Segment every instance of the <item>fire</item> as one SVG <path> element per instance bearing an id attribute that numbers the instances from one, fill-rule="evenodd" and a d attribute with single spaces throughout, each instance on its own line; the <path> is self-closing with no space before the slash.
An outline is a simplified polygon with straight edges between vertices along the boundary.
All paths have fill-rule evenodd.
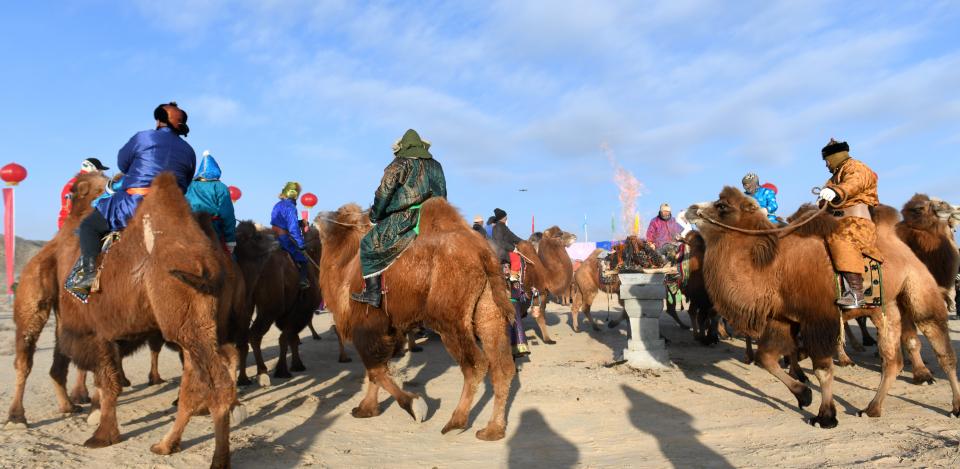
<path id="1" fill-rule="evenodd" d="M 634 219 L 637 213 L 637 199 L 644 190 L 644 186 L 632 173 L 621 166 L 616 159 L 611 149 L 607 143 L 601 143 L 601 149 L 614 170 L 613 181 L 617 185 L 619 192 L 619 198 L 621 205 L 621 226 L 625 228 L 628 227 L 633 231 Z"/>

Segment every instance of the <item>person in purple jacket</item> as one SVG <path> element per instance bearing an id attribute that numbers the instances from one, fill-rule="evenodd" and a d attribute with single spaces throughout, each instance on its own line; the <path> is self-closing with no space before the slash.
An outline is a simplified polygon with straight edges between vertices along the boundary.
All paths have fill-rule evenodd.
<path id="1" fill-rule="evenodd" d="M 296 204 L 301 188 L 300 184 L 296 182 L 288 182 L 284 187 L 280 195 L 280 200 L 274 205 L 271 216 L 271 226 L 276 235 L 281 248 L 288 252 L 294 261 L 298 269 L 300 277 L 300 289 L 309 289 L 307 258 L 304 253 L 305 243 L 299 221 Z"/>
<path id="2" fill-rule="evenodd" d="M 153 179 L 163 172 L 173 172 L 182 192 L 186 193 L 196 169 L 196 156 L 192 147 L 183 139 L 189 132 L 186 113 L 174 102 L 156 106 L 154 111 L 155 129 L 138 132 L 119 150 L 117 169 L 125 175 L 121 187 L 112 196 L 99 200 L 94 210 L 82 221 L 77 230 L 81 253 L 79 267 L 66 283 L 71 293 L 88 295 L 96 275 L 96 260 L 101 250 L 101 239 L 110 232 L 123 230 L 148 192 Z"/>
<path id="3" fill-rule="evenodd" d="M 669 204 L 665 203 L 661 205 L 658 216 L 650 221 L 646 235 L 646 242 L 658 251 L 662 251 L 666 245 L 677 243 L 678 238 L 683 231 L 683 227 L 673 218 L 671 208 Z"/>

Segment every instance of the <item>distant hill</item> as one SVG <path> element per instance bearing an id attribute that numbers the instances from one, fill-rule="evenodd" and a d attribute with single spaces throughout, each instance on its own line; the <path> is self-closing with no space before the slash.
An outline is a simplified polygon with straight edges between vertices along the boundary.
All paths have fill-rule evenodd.
<path id="1" fill-rule="evenodd" d="M 19 276 L 20 272 L 27 263 L 42 247 L 46 241 L 42 241 L 26 240 L 17 236 L 15 248 L 15 278 Z M 6 254 L 4 244 L 4 236 L 0 234 L 0 294 L 5 293 L 6 279 Z"/>

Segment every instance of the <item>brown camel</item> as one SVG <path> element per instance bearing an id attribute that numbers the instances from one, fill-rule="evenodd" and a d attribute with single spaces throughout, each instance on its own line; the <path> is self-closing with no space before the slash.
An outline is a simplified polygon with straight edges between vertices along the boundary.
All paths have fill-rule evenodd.
<path id="1" fill-rule="evenodd" d="M 191 416 L 204 409 L 210 410 L 214 421 L 215 451 L 211 467 L 229 467 L 229 412 L 237 397 L 226 363 L 233 359 L 230 347 L 218 348 L 218 330 L 219 296 L 223 288 L 225 269 L 219 250 L 193 219 L 189 208 L 172 174 L 166 173 L 158 177 L 121 238 L 103 258 L 101 277 L 105 290 L 91 296 L 88 304 L 82 304 L 61 288 L 79 252 L 76 236 L 61 236 L 56 244 L 56 287 L 58 291 L 57 353 L 68 357 L 83 369 L 94 371 L 96 384 L 100 391 L 100 425 L 85 445 L 89 447 L 104 447 L 118 442 L 120 437 L 115 408 L 120 386 L 118 378 L 119 349 L 116 340 L 142 340 L 159 330 L 165 339 L 179 345 L 184 351 L 185 362 L 176 421 L 168 434 L 150 450 L 165 455 L 178 451 L 182 433 Z M 11 422 L 26 424 L 22 398 L 38 336 L 50 312 L 34 299 L 18 297 L 15 306 L 15 320 L 17 328 L 15 397 L 8 416 Z M 83 198 L 105 184 L 105 178 L 98 175 L 81 175 L 76 182 L 76 191 Z M 79 223 L 79 212 L 70 216 L 66 229 Z"/>
<path id="2" fill-rule="evenodd" d="M 514 314 L 496 258 L 483 239 L 471 230 L 457 211 L 442 198 L 432 198 L 422 205 L 420 234 L 382 276 L 385 292 L 381 310 L 350 300 L 350 293 L 362 289 L 358 246 L 361 238 L 369 229 L 369 219 L 356 204 L 345 205 L 336 212 L 318 217 L 323 245 L 320 280 L 328 307 L 333 313 L 337 329 L 344 339 L 353 342 L 367 370 L 368 384 L 366 395 L 352 414 L 359 419 L 380 415 L 378 396 L 381 387 L 386 389 L 415 420 L 423 420 L 427 410 L 423 398 L 399 388 L 389 374 L 388 363 L 398 346 L 402 347 L 405 333 L 421 322 L 438 333 L 451 356 L 459 363 L 464 377 L 464 385 L 460 400 L 450 420 L 443 428 L 443 433 L 458 429 L 466 429 L 476 390 L 489 370 L 494 392 L 494 409 L 486 427 L 476 433 L 477 438 L 489 441 L 503 439 L 507 422 L 505 412 L 511 382 L 515 373 L 506 330 Z"/>
<path id="3" fill-rule="evenodd" d="M 707 246 L 704 262 L 704 277 L 716 310 L 737 329 L 753 337 L 760 337 L 756 358 L 760 365 L 783 382 L 796 397 L 801 408 L 811 403 L 812 397 L 808 387 L 783 371 L 778 364 L 780 356 L 796 356 L 798 347 L 795 338 L 799 334 L 821 386 L 821 405 L 817 416 L 809 422 L 828 429 L 838 425 L 832 393 L 833 371 L 832 357 L 836 353 L 842 318 L 835 304 L 835 276 L 823 239 L 837 227 L 836 219 L 820 214 L 786 236 L 745 234 L 722 227 L 718 223 L 749 230 L 768 230 L 773 228 L 754 199 L 733 188 L 726 187 L 715 202 L 691 207 L 687 217 L 698 224 Z M 864 412 L 871 417 L 881 416 L 883 400 L 902 366 L 899 342 L 902 311 L 909 312 L 914 322 L 929 339 L 950 382 L 953 393 L 952 412 L 960 417 L 960 387 L 956 375 L 956 358 L 947 334 L 945 305 L 936 294 L 937 288 L 932 276 L 893 232 L 893 224 L 881 208 L 875 218 L 878 226 L 878 247 L 885 257 L 883 284 L 884 308 L 862 309 L 842 315 L 843 319 L 869 315 L 877 326 L 883 367 L 878 393 Z M 808 214 L 815 209 L 806 207 L 800 213 Z M 803 214 L 794 219 L 806 219 Z"/>
<path id="4" fill-rule="evenodd" d="M 685 246 L 687 261 L 682 267 L 684 277 L 680 287 L 682 293 L 689 302 L 688 311 L 691 318 L 691 327 L 695 339 L 704 345 L 711 345 L 719 343 L 720 336 L 719 332 L 720 326 L 719 317 L 714 309 L 707 290 L 703 272 L 703 263 L 706 250 L 706 244 L 701 234 L 696 231 L 690 231 L 684 238 L 683 242 Z"/>
<path id="5" fill-rule="evenodd" d="M 291 371 L 299 372 L 306 370 L 299 353 L 299 333 L 308 326 L 322 300 L 318 282 L 319 272 L 314 264 L 319 262 L 321 250 L 318 231 L 311 228 L 305 235 L 307 256 L 314 261 L 308 265 L 310 285 L 307 289 L 300 289 L 297 267 L 288 253 L 280 248 L 272 230 L 259 230 L 252 222 L 243 221 L 237 227 L 238 257 L 245 279 L 251 283 L 248 307 L 251 315 L 255 306 L 257 315 L 250 328 L 250 341 L 257 366 L 257 373 L 264 384 L 269 383 L 268 371 L 262 355 L 261 345 L 263 337 L 273 324 L 282 331 L 279 340 L 279 356 L 273 377 L 284 379 L 292 377 Z M 241 342 L 238 346 L 241 363 L 239 383 L 245 385 L 250 383 L 245 371 L 247 344 Z M 292 360 L 288 368 L 286 356 L 289 347 Z M 341 346 L 341 362 L 346 358 Z M 264 244 L 270 248 L 263 249 Z"/>
<path id="6" fill-rule="evenodd" d="M 619 295 L 620 283 L 618 277 L 614 277 L 614 283 L 608 284 L 601 284 L 601 277 L 605 270 L 609 269 L 605 260 L 600 259 L 599 255 L 604 251 L 601 249 L 596 249 L 584 260 L 574 274 L 573 287 L 573 299 L 571 305 L 571 321 L 573 330 L 579 333 L 579 315 L 583 312 L 595 332 L 601 330 L 591 315 L 592 304 L 599 292 L 603 291 L 609 295 L 614 294 Z"/>
<path id="7" fill-rule="evenodd" d="M 896 225 L 896 232 L 899 238 L 904 241 L 931 272 L 941 289 L 948 306 L 955 305 L 956 279 L 957 273 L 960 269 L 960 254 L 954 241 L 954 234 L 946 221 L 953 212 L 953 208 L 945 202 L 932 200 L 926 195 L 916 194 L 906 203 L 901 211 L 904 219 Z"/>
<path id="8" fill-rule="evenodd" d="M 559 227 L 553 226 L 543 232 L 537 243 L 523 241 L 517 244 L 517 249 L 527 262 L 524 286 L 527 290 L 528 296 L 533 302 L 530 310 L 541 332 L 544 343 L 552 345 L 556 343 L 550 336 L 545 317 L 546 304 L 550 294 L 558 295 L 568 290 L 573 282 L 573 264 L 566 250 L 567 245 L 576 239 L 576 236 L 562 231 Z M 537 291 L 535 295 L 533 289 Z"/>

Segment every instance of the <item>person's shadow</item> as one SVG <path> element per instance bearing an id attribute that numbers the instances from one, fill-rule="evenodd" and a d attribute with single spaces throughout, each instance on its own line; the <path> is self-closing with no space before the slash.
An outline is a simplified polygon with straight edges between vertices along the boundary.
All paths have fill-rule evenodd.
<path id="1" fill-rule="evenodd" d="M 576 467 L 580 459 L 579 450 L 571 443 L 555 432 L 549 425 L 539 411 L 531 409 L 523 412 L 520 419 L 520 423 L 514 435 L 508 442 L 509 449 L 508 468 L 549 467 L 553 469 Z"/>
<path id="2" fill-rule="evenodd" d="M 723 456 L 701 443 L 697 438 L 698 432 L 692 425 L 692 416 L 681 410 L 651 397 L 626 385 L 620 385 L 632 405 L 629 412 L 631 423 L 639 430 L 655 437 L 662 453 L 674 467 L 721 468 L 734 468 Z"/>

